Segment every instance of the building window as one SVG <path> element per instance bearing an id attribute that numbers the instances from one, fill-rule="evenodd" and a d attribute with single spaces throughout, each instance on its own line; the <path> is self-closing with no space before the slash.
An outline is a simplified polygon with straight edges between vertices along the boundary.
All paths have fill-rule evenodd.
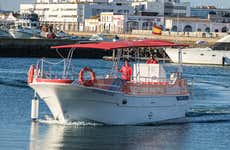
<path id="1" fill-rule="evenodd" d="M 223 27 L 222 30 L 222 32 L 227 32 L 228 31 L 227 27 Z"/>
<path id="2" fill-rule="evenodd" d="M 210 28 L 208 27 L 206 27 L 205 30 L 205 32 L 210 32 Z"/>
<path id="3" fill-rule="evenodd" d="M 183 31 L 186 32 L 192 32 L 192 27 L 189 25 L 187 25 L 185 26 Z"/>
<path id="4" fill-rule="evenodd" d="M 202 31 L 199 27 L 197 30 L 197 32 L 201 32 Z"/>
<path id="5" fill-rule="evenodd" d="M 177 32 L 177 26 L 173 26 L 171 30 L 171 31 L 176 32 Z"/>

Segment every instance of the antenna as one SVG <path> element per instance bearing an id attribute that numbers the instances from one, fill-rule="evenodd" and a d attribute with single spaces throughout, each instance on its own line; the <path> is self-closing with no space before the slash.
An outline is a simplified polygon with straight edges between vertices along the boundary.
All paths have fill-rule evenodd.
<path id="1" fill-rule="evenodd" d="M 35 13 L 36 8 L 37 0 L 35 0 L 35 2 L 33 4 L 33 8 L 32 13 Z"/>

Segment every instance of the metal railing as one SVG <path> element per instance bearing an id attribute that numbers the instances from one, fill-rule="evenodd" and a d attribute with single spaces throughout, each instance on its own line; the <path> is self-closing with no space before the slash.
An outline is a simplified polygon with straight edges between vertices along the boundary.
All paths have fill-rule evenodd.
<path id="1" fill-rule="evenodd" d="M 176 82 L 172 84 L 173 83 L 169 81 L 163 82 L 136 82 L 130 81 L 126 82 L 121 80 L 122 79 L 100 79 L 96 80 L 94 85 L 92 86 L 95 88 L 97 88 L 105 90 L 115 91 L 122 92 L 126 94 L 133 95 L 188 95 L 189 93 L 188 85 L 188 81 L 185 79 L 177 79 L 177 81 Z"/>
<path id="2" fill-rule="evenodd" d="M 68 62 L 69 61 L 65 59 L 59 60 L 61 61 L 55 62 L 49 61 L 45 59 L 42 59 L 38 60 L 35 70 L 35 78 L 53 79 L 70 79 L 74 80 L 77 76 L 73 69 L 72 65 Z M 63 65 L 63 68 L 60 68 L 61 64 Z M 57 71 L 54 71 L 55 70 Z"/>
<path id="3" fill-rule="evenodd" d="M 146 80 L 138 81 L 124 81 L 118 78 L 105 78 L 105 76 L 97 76 L 96 80 L 95 80 L 93 85 L 90 87 L 106 90 L 120 92 L 131 95 L 189 95 L 188 80 L 176 77 L 172 79 L 167 80 L 166 78 L 154 77 L 155 76 L 151 77 L 140 76 L 140 78 L 142 78 Z M 70 71 L 72 67 L 65 60 L 66 59 L 60 60 L 62 61 L 54 62 L 48 61 L 44 59 L 40 59 L 37 64 L 35 72 L 35 77 L 37 78 L 50 79 L 68 79 L 78 81 L 78 73 L 74 72 L 75 71 Z M 63 64 L 64 68 L 64 71 L 56 71 L 57 72 L 52 71 L 54 66 L 59 66 L 61 65 L 59 64 Z M 69 65 L 68 70 L 69 71 L 65 70 L 67 64 L 68 65 Z M 58 67 L 60 68 L 57 70 L 63 70 L 63 68 Z"/>

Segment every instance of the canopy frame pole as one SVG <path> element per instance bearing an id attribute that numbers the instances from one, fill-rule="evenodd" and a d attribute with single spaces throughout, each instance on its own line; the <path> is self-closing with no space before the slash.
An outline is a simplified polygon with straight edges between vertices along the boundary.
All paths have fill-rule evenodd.
<path id="1" fill-rule="evenodd" d="M 112 69 L 110 75 L 112 77 L 113 77 L 117 67 L 116 62 L 116 52 L 113 48 L 112 58 L 113 64 Z"/>
<path id="2" fill-rule="evenodd" d="M 73 54 L 76 49 L 77 48 L 71 48 L 69 52 L 68 53 L 67 58 L 64 58 L 64 64 L 63 68 L 64 66 L 63 73 L 63 77 L 65 80 L 68 76 L 68 71 L 70 68 L 73 55 Z"/>
<path id="3" fill-rule="evenodd" d="M 179 78 L 182 78 L 183 69 L 182 62 L 182 52 L 181 48 L 178 48 L 178 59 L 179 67 L 178 68 Z"/>

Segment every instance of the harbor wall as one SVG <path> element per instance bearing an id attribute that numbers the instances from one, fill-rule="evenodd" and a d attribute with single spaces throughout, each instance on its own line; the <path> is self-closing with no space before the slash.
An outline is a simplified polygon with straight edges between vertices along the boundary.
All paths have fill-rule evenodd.
<path id="1" fill-rule="evenodd" d="M 0 38 L 0 57 L 39 57 L 37 58 L 44 57 L 60 57 L 54 49 L 50 49 L 51 46 L 60 45 L 79 43 L 86 42 L 90 42 L 88 41 L 83 41 L 65 40 L 43 39 L 8 39 Z M 217 37 L 213 37 L 209 38 L 205 37 L 196 37 L 181 35 L 179 34 L 178 36 L 174 35 L 170 35 L 170 36 L 165 33 L 162 35 L 152 35 L 149 30 L 148 32 L 141 31 L 141 32 L 137 30 L 132 34 L 117 34 L 120 38 L 121 39 L 157 39 L 170 41 L 180 43 L 187 44 L 191 47 L 199 47 L 195 43 L 200 40 L 206 41 L 208 43 L 202 47 L 206 47 L 211 45 L 217 41 L 218 39 L 223 37 L 225 35 L 220 35 Z M 74 53 L 73 57 L 76 58 L 101 58 L 105 56 L 111 55 L 111 52 L 101 50 L 79 49 L 77 53 Z M 74 34 L 78 36 L 90 36 L 96 33 L 84 32 L 73 32 L 70 34 Z M 62 50 L 63 54 L 66 55 L 68 50 Z M 114 35 L 110 34 L 112 38 Z"/>
<path id="2" fill-rule="evenodd" d="M 36 57 L 40 58 L 45 57 L 49 57 L 53 58 L 60 57 L 57 53 L 55 49 L 51 49 L 50 47 L 52 46 L 59 45 L 71 44 L 78 43 L 83 43 L 84 41 L 64 40 L 41 39 L 0 39 L 0 57 Z M 101 58 L 105 55 L 110 55 L 110 52 L 101 50 L 79 49 L 77 53 L 76 51 L 73 56 L 75 58 Z M 60 50 L 64 56 L 67 56 L 68 50 L 69 49 L 64 49 Z"/>

